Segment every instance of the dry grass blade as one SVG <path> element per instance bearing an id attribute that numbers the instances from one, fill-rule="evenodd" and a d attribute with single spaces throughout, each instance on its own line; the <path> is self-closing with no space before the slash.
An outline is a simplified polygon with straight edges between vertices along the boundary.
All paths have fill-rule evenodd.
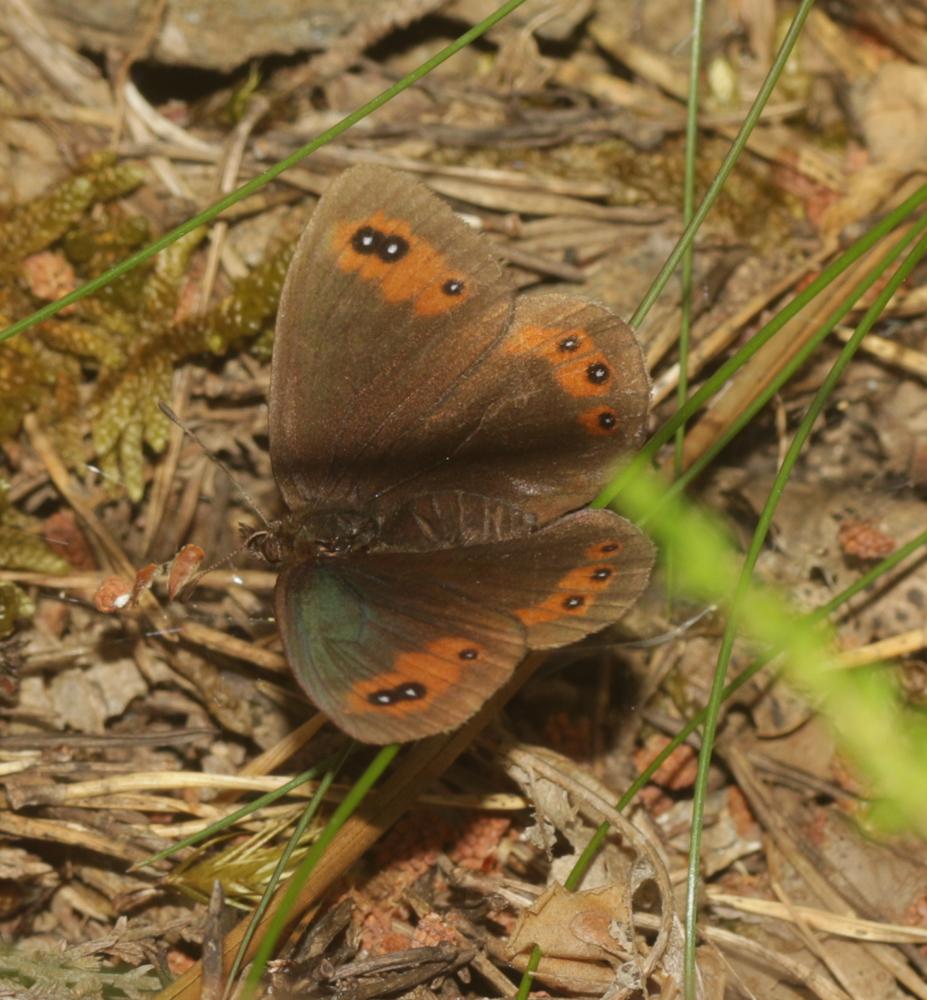
<path id="1" fill-rule="evenodd" d="M 781 920 L 800 919 L 809 926 L 827 933 L 861 940 L 888 943 L 921 943 L 927 940 L 927 929 L 866 920 L 853 916 L 833 914 L 823 910 L 768 900 L 737 896 L 710 888 L 706 894 L 709 901 L 720 908 L 727 907 L 747 913 L 774 917 Z"/>

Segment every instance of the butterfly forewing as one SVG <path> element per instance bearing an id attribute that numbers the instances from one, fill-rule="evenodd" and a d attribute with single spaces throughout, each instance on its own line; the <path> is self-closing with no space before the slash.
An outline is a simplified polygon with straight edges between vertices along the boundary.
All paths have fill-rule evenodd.
<path id="1" fill-rule="evenodd" d="M 428 489 L 485 490 L 488 475 L 494 492 L 545 520 L 589 501 L 622 455 L 641 441 L 647 410 L 650 383 L 639 346 L 628 326 L 605 308 L 571 296 L 548 294 L 522 297 L 514 311 L 511 289 L 487 244 L 422 185 L 405 176 L 374 167 L 357 167 L 339 177 L 324 195 L 297 249 L 281 300 L 273 362 L 270 428 L 274 471 L 288 506 L 360 506 L 384 491 L 414 496 Z"/>
<path id="2" fill-rule="evenodd" d="M 450 391 L 477 365 L 507 329 L 514 304 L 510 283 L 482 240 L 455 217 L 449 207 L 409 176 L 361 165 L 342 174 L 326 191 L 299 243 L 282 293 L 273 355 L 270 406 L 270 444 L 274 474 L 288 506 L 314 505 L 333 508 L 361 506 L 382 490 L 419 476 L 435 455 L 421 434 L 423 415 L 440 410 Z"/>

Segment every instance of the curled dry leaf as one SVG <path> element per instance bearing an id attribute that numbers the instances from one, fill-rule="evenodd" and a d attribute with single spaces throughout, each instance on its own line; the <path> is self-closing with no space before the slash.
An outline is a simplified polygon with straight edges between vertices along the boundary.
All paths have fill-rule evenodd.
<path id="1" fill-rule="evenodd" d="M 111 576 L 106 578 L 94 594 L 94 603 L 98 610 L 104 613 L 113 613 L 129 607 L 135 607 L 142 592 L 150 588 L 158 569 L 157 563 L 150 563 L 137 571 L 134 582 L 130 584 L 122 578 L 117 576 Z"/>
<path id="2" fill-rule="evenodd" d="M 615 915 L 627 910 L 626 890 L 614 885 L 572 893 L 556 883 L 549 887 L 530 908 L 524 911 L 508 943 L 507 951 L 511 957 L 531 950 L 535 944 L 540 945 L 544 954 L 553 957 L 581 961 L 604 961 L 610 964 L 627 961 L 631 955 L 627 929 L 619 926 Z"/>
<path id="3" fill-rule="evenodd" d="M 172 561 L 169 573 L 168 586 L 168 598 L 172 602 L 190 581 L 205 557 L 205 551 L 199 546 L 192 543 L 188 543 L 182 547 Z"/>

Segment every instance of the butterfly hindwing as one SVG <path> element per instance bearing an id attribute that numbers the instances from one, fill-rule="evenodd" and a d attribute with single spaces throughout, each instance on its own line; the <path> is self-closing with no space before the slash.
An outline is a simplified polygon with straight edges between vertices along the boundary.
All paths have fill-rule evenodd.
<path id="1" fill-rule="evenodd" d="M 645 587 L 653 557 L 651 545 L 630 523 L 608 511 L 582 511 L 560 519 L 532 534 L 479 544 L 421 552 L 387 552 L 359 554 L 328 562 L 297 564 L 284 570 L 277 583 L 277 612 L 288 660 L 309 697 L 341 728 L 363 741 L 378 743 L 419 738 L 460 726 L 505 682 L 527 649 L 565 644 L 615 622 Z"/>
<path id="2" fill-rule="evenodd" d="M 482 546 L 447 549 L 429 553 L 429 569 L 457 597 L 505 612 L 524 627 L 527 648 L 539 649 L 568 644 L 614 623 L 634 604 L 648 582 L 654 558 L 653 545 L 632 523 L 610 511 L 586 509 L 561 517 L 530 534 Z"/>
<path id="3" fill-rule="evenodd" d="M 338 565 L 304 563 L 287 568 L 279 575 L 276 591 L 277 616 L 287 658 L 299 682 L 314 703 L 343 730 L 363 742 L 378 743 L 413 740 L 458 727 L 479 709 L 485 700 L 506 681 L 525 652 L 525 630 L 518 621 L 487 606 L 457 599 L 444 591 L 441 580 L 430 574 L 429 553 L 402 553 L 368 559 L 340 560 Z"/>

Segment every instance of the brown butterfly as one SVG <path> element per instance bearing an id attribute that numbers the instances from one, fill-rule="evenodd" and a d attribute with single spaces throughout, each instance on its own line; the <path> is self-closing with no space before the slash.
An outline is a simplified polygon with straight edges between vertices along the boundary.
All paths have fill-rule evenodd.
<path id="1" fill-rule="evenodd" d="M 458 727 L 506 681 L 527 650 L 565 645 L 617 620 L 645 589 L 653 559 L 652 546 L 633 525 L 608 510 L 582 510 L 623 454 L 640 443 L 648 406 L 649 382 L 639 345 L 628 327 L 601 305 L 555 293 L 515 298 L 509 279 L 487 245 L 420 182 L 378 166 L 357 166 L 342 174 L 325 192 L 297 248 L 282 295 L 274 347 L 270 403 L 270 446 L 274 474 L 290 513 L 263 538 L 262 551 L 282 567 L 276 584 L 276 612 L 288 661 L 309 698 L 345 732 L 370 744 L 414 740 Z"/>

